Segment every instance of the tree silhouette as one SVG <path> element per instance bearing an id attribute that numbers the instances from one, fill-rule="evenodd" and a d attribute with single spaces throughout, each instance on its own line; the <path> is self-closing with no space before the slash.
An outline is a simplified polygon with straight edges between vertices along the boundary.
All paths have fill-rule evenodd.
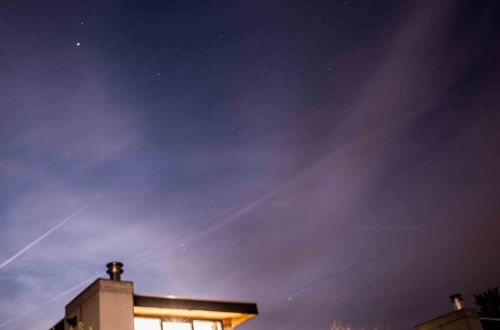
<path id="1" fill-rule="evenodd" d="M 475 304 L 479 306 L 481 312 L 488 314 L 500 314 L 500 297 L 498 288 L 491 288 L 484 291 L 484 292 L 474 296 L 475 300 Z"/>

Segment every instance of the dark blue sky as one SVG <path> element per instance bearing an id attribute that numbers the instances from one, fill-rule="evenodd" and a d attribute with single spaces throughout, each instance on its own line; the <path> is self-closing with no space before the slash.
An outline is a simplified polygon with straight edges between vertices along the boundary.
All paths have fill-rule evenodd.
<path id="1" fill-rule="evenodd" d="M 500 231 L 499 35 L 500 7 L 496 1 L 359 1 L 130 1 L 44 1 L 10 0 L 0 3 L 0 329 L 46 329 L 63 315 L 65 304 L 90 281 L 103 274 L 105 262 L 119 260 L 125 263 L 124 279 L 135 281 L 136 292 L 209 298 L 257 301 L 261 314 L 240 329 L 327 329 L 336 320 L 355 328 L 405 329 L 450 310 L 447 295 L 463 291 L 466 305 L 473 308 L 472 294 L 499 285 L 498 238 Z"/>

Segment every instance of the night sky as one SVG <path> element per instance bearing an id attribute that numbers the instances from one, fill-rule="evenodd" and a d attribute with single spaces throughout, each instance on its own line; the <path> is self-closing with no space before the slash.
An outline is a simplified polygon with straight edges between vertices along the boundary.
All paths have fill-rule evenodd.
<path id="1" fill-rule="evenodd" d="M 462 291 L 467 307 L 474 307 L 472 294 L 500 285 L 500 1 L 490 0 L 397 1 L 385 0 L 307 1 L 255 0 L 63 0 L 1 0 L 0 9 L 0 329 L 47 329 L 64 316 L 64 306 L 96 277 L 105 277 L 105 264 L 116 259 L 125 263 L 123 279 L 134 281 L 135 292 L 257 302 L 261 314 L 238 329 L 328 330 L 334 320 L 351 325 L 351 329 L 407 329 L 451 310 L 448 295 Z"/>

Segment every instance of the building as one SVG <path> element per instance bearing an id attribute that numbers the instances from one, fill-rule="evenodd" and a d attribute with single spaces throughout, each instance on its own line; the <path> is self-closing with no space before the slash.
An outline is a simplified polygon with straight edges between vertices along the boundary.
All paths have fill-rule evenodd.
<path id="1" fill-rule="evenodd" d="M 455 294 L 450 296 L 454 309 L 453 311 L 416 326 L 416 330 L 500 330 L 500 317 L 489 315 L 483 313 L 479 313 L 472 309 L 465 309 L 462 304 L 462 294 Z"/>
<path id="2" fill-rule="evenodd" d="M 258 315 L 256 303 L 206 300 L 174 297 L 176 296 L 153 296 L 134 293 L 133 282 L 129 281 L 121 281 L 121 276 L 123 264 L 119 262 L 112 262 L 107 265 L 108 269 L 109 279 L 98 278 L 66 305 L 64 318 L 51 328 L 51 330 L 204 330 L 230 330 Z"/>

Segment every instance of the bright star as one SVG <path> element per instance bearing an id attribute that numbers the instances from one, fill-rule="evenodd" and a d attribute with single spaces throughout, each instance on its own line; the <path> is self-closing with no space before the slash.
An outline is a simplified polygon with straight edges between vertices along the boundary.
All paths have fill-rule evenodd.
<path id="1" fill-rule="evenodd" d="M 78 47 L 82 44 L 79 42 L 77 42 L 76 45 Z"/>

